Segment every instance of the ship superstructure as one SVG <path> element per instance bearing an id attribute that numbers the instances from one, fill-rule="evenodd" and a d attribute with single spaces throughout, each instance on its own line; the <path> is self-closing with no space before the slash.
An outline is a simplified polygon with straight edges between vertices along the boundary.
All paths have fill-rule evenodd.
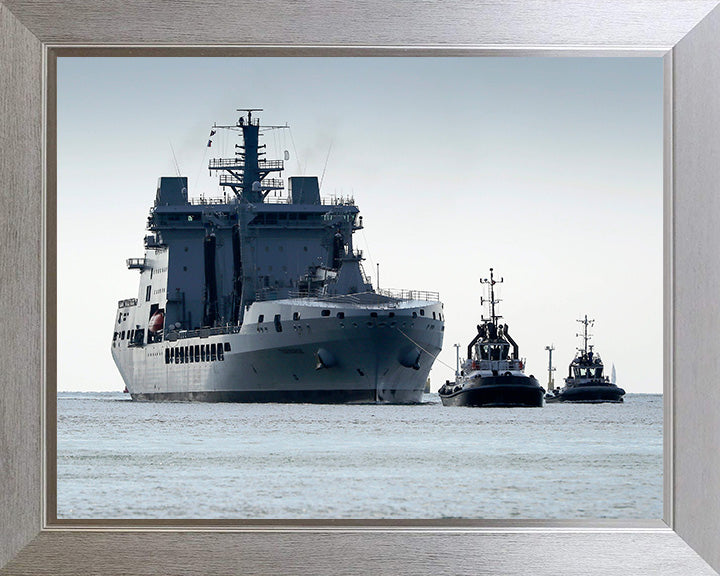
<path id="1" fill-rule="evenodd" d="M 295 176 L 283 181 L 284 160 L 265 160 L 265 147 L 259 143 L 265 129 L 250 109 L 245 109 L 236 124 L 211 128 L 238 132 L 242 139 L 233 158 L 210 159 L 209 170 L 219 174 L 222 198 L 189 197 L 187 177 L 161 177 L 147 224 L 144 257 L 129 259 L 126 265 L 140 274 L 138 297 L 119 301 L 111 352 L 133 399 L 159 400 L 344 402 L 353 401 L 420 402 L 427 375 L 442 345 L 444 326 L 443 308 L 436 293 L 412 291 L 381 291 L 374 288 L 362 268 L 363 255 L 353 244 L 353 233 L 362 228 L 362 218 L 352 198 L 321 198 L 317 176 Z"/>

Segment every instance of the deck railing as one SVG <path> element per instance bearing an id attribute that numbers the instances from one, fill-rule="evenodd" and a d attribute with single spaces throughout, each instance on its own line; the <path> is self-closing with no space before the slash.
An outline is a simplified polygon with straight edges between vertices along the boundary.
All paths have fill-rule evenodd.
<path id="1" fill-rule="evenodd" d="M 234 196 L 230 193 L 222 197 L 190 197 L 188 202 L 192 205 L 217 205 L 228 204 Z M 354 199 L 351 197 L 322 196 L 321 199 L 321 205 L 326 206 L 354 206 Z M 288 195 L 281 195 L 279 196 L 267 195 L 263 202 L 267 204 L 292 204 L 292 198 Z M 263 187 L 263 190 L 268 190 L 283 189 L 281 184 L 283 179 L 265 179 L 262 185 L 268 184 L 269 188 Z M 232 177 L 228 177 L 228 184 Z M 239 186 L 242 181 L 238 181 Z"/>
<path id="2" fill-rule="evenodd" d="M 147 267 L 147 262 L 145 258 L 131 258 L 126 260 L 127 267 L 130 269 L 139 269 L 141 270 Z"/>
<path id="3" fill-rule="evenodd" d="M 240 158 L 217 158 L 209 160 L 209 169 L 243 169 L 246 163 Z M 284 160 L 262 160 L 258 162 L 258 167 L 260 171 L 269 170 L 284 170 Z"/>
<path id="4" fill-rule="evenodd" d="M 174 341 L 196 337 L 205 338 L 216 335 L 233 334 L 240 332 L 242 326 L 219 326 L 221 327 L 202 328 L 191 330 L 166 330 L 165 337 L 165 341 Z"/>
<path id="5" fill-rule="evenodd" d="M 377 292 L 388 297 L 404 300 L 416 300 L 439 301 L 439 293 L 431 291 L 410 290 L 400 289 L 378 289 Z"/>

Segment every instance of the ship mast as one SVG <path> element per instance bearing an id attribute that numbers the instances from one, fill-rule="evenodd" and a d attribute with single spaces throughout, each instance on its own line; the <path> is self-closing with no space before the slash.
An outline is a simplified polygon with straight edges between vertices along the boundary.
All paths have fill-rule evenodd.
<path id="1" fill-rule="evenodd" d="M 265 126 L 261 127 L 258 118 L 253 118 L 253 112 L 259 112 L 263 110 L 247 108 L 237 110 L 244 113 L 235 125 L 213 125 L 213 129 L 242 130 L 243 144 L 234 146 L 239 150 L 235 154 L 236 158 L 227 158 L 211 159 L 208 167 L 210 171 L 223 171 L 227 173 L 220 175 L 220 186 L 231 188 L 237 197 L 241 198 L 250 203 L 262 203 L 269 192 L 273 190 L 281 190 L 285 187 L 282 178 L 266 178 L 270 173 L 283 171 L 284 167 L 284 160 L 264 160 L 265 146 L 259 144 L 260 129 L 288 128 L 285 126 Z"/>
<path id="2" fill-rule="evenodd" d="M 554 382 L 553 373 L 555 369 L 552 365 L 552 353 L 555 349 L 554 344 L 545 347 L 545 350 L 548 351 L 549 356 L 548 371 L 548 391 L 554 391 Z"/>
<path id="3" fill-rule="evenodd" d="M 497 327 L 497 320 L 503 317 L 495 314 L 495 305 L 501 301 L 495 299 L 494 292 L 494 285 L 503 282 L 503 277 L 499 280 L 495 280 L 493 274 L 493 268 L 490 268 L 490 279 L 481 279 L 480 283 L 489 285 L 490 298 L 488 299 L 481 297 L 481 305 L 484 305 L 486 302 L 489 303 L 490 318 L 482 317 L 482 321 L 486 321 L 490 320 L 495 327 Z"/>
<path id="4" fill-rule="evenodd" d="M 588 327 L 594 325 L 594 319 L 588 319 L 586 314 L 583 319 L 576 320 L 577 322 L 582 323 L 584 328 L 583 334 L 576 334 L 576 336 L 583 336 L 583 349 L 581 350 L 584 354 L 588 354 L 588 342 L 591 336 L 588 332 Z"/>

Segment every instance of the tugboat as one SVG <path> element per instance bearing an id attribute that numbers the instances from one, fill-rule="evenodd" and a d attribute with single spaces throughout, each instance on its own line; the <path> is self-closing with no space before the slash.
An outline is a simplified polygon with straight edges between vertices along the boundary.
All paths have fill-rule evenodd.
<path id="1" fill-rule="evenodd" d="M 577 320 L 584 325 L 583 333 L 578 335 L 583 337 L 583 348 L 579 348 L 576 356 L 570 364 L 568 376 L 565 380 L 565 386 L 560 390 L 554 390 L 546 395 L 546 402 L 565 402 L 598 403 L 608 402 L 617 403 L 623 402 L 625 390 L 615 385 L 613 372 L 613 381 L 603 374 L 604 366 L 599 354 L 593 351 L 593 345 L 589 345 L 588 327 L 593 325 L 594 321 L 589 319 L 586 314 L 583 319 Z"/>
<path id="2" fill-rule="evenodd" d="M 496 314 L 495 305 L 500 301 L 495 299 L 494 288 L 495 284 L 503 282 L 502 277 L 499 281 L 494 279 L 493 268 L 490 268 L 490 279 L 481 279 L 480 283 L 489 285 L 489 299 L 481 299 L 481 304 L 489 303 L 489 318 L 482 317 L 483 324 L 477 326 L 478 333 L 469 344 L 467 350 L 467 358 L 462 364 L 462 370 L 457 373 L 454 382 L 446 381 L 438 392 L 444 406 L 493 407 L 543 407 L 544 390 L 534 376 L 524 374 L 525 362 L 519 356 L 519 347 L 510 335 L 507 324 L 499 324 L 498 320 L 503 317 Z"/>

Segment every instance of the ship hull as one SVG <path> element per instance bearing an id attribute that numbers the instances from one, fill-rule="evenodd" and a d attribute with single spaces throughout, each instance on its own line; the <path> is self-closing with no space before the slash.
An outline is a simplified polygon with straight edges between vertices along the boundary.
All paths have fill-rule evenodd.
<path id="1" fill-rule="evenodd" d="M 613 385 L 590 385 L 568 388 L 564 388 L 555 396 L 546 398 L 547 402 L 600 403 L 622 403 L 625 392 L 623 389 Z"/>
<path id="2" fill-rule="evenodd" d="M 421 403 L 429 371 L 442 346 L 443 322 L 428 318 L 412 318 L 413 307 L 398 312 L 398 317 L 388 321 L 388 311 L 373 317 L 370 310 L 351 316 L 346 306 L 347 316 L 340 321 L 336 316 L 284 323 L 279 333 L 272 324 L 247 324 L 237 333 L 185 338 L 137 347 L 113 347 L 113 356 L 132 398 L 141 401 L 266 402 L 352 403 L 377 402 L 400 403 Z M 214 345 L 225 350 L 221 359 L 199 362 L 192 352 L 196 347 Z M 440 303 L 434 303 L 423 308 L 430 311 Z M 168 363 L 168 349 L 174 350 Z"/>
<path id="3" fill-rule="evenodd" d="M 374 403 L 376 400 L 374 391 L 368 389 L 346 390 L 334 390 L 319 389 L 315 390 L 279 390 L 231 391 L 200 391 L 157 393 L 139 393 L 131 394 L 132 400 L 156 402 L 201 402 L 262 403 L 306 403 L 327 404 L 350 403 Z M 408 394 L 406 403 L 421 402 L 416 394 Z"/>
<path id="4" fill-rule="evenodd" d="M 511 376 L 491 376 L 480 378 L 477 384 L 467 385 L 459 391 L 446 394 L 440 394 L 441 399 L 444 406 L 488 407 L 543 407 L 544 390 L 540 386 L 536 379 L 525 376 Z"/>

